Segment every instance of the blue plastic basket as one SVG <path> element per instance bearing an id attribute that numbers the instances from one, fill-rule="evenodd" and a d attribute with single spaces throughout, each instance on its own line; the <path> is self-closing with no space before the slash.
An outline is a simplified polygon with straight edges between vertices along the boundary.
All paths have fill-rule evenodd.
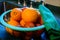
<path id="1" fill-rule="evenodd" d="M 12 26 L 6 23 L 5 19 L 4 21 L 4 17 L 6 14 L 10 14 L 8 13 L 12 11 L 10 10 L 7 11 L 2 14 L 0 19 L 2 24 L 6 27 L 7 27 L 13 30 L 22 31 L 31 31 L 40 30 L 44 28 L 44 25 L 38 26 L 39 27 L 28 28 L 24 28 L 20 27 Z"/>

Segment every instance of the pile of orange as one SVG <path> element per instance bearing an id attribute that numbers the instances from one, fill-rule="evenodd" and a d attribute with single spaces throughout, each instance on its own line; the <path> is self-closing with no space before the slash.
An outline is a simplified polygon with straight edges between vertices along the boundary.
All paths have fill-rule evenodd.
<path id="1" fill-rule="evenodd" d="M 8 24 L 12 25 L 13 26 L 17 26 L 18 27 L 19 26 L 25 28 L 27 28 L 39 26 L 43 24 L 43 22 L 41 16 L 37 10 L 33 8 L 26 8 L 22 10 L 23 9 L 18 8 L 14 8 L 14 10 L 13 8 L 10 14 L 10 21 L 9 19 Z M 12 30 L 8 28 L 5 29 L 9 32 L 9 33 L 13 35 L 14 34 L 12 33 L 16 33 L 14 35 L 17 36 L 20 34 L 20 33 Z M 15 35 L 16 34 L 18 35 Z"/>

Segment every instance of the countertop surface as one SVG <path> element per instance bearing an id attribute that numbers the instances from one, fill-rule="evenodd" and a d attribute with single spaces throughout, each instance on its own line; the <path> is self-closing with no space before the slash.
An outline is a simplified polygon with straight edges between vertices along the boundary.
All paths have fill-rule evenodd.
<path id="1" fill-rule="evenodd" d="M 60 6 L 60 0 L 45 0 L 45 3 L 52 4 L 50 5 Z"/>
<path id="2" fill-rule="evenodd" d="M 43 0 L 46 2 L 44 3 L 50 4 L 56 6 L 60 6 L 60 0 Z M 41 0 L 37 0 L 35 1 L 39 1 Z"/>

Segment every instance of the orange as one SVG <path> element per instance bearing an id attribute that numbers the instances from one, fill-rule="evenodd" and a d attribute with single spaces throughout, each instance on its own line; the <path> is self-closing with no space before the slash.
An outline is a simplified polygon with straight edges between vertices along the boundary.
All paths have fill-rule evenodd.
<path id="1" fill-rule="evenodd" d="M 22 11 L 23 11 L 28 7 L 24 7 L 23 9 L 22 7 Z"/>
<path id="2" fill-rule="evenodd" d="M 36 22 L 36 24 L 38 24 L 42 25 L 43 23 L 43 22 L 42 18 L 40 14 L 37 15 L 39 16 Z"/>
<path id="3" fill-rule="evenodd" d="M 36 26 L 33 24 L 35 23 L 30 22 L 26 22 L 23 20 L 20 21 L 20 26 L 25 27 L 23 28 L 28 28 Z"/>
<path id="4" fill-rule="evenodd" d="M 8 21 L 8 25 L 9 24 L 13 26 L 18 26 L 20 24 L 18 22 L 11 18 L 10 17 L 10 21 Z"/>
<path id="5" fill-rule="evenodd" d="M 6 31 L 12 35 L 13 32 L 12 29 L 6 27 Z"/>
<path id="6" fill-rule="evenodd" d="M 26 8 L 22 13 L 22 19 L 26 22 L 36 22 L 37 18 L 38 18 L 38 14 L 37 10 L 36 10 L 32 8 Z"/>
<path id="7" fill-rule="evenodd" d="M 22 10 L 19 8 L 16 8 L 12 9 L 12 10 L 10 14 L 12 18 L 19 21 L 20 19 L 21 21 L 21 16 Z"/>
<path id="8" fill-rule="evenodd" d="M 13 31 L 13 35 L 16 37 L 20 37 L 21 36 L 21 32 L 15 31 Z"/>
<path id="9" fill-rule="evenodd" d="M 31 28 L 35 26 L 34 23 L 30 22 L 26 23 L 25 27 L 27 28 Z"/>
<path id="10" fill-rule="evenodd" d="M 42 24 L 37 23 L 36 26 L 40 26 Z"/>
<path id="11" fill-rule="evenodd" d="M 26 21 L 22 20 L 20 22 L 20 26 L 24 27 L 26 23 L 24 22 Z"/>
<path id="12" fill-rule="evenodd" d="M 20 34 L 20 32 L 18 32 L 6 27 L 7 32 L 8 32 L 12 35 L 18 37 Z M 9 24 L 13 26 L 18 26 L 19 24 L 19 23 L 11 18 L 10 17 L 10 21 L 8 21 L 8 25 Z"/>
<path id="13" fill-rule="evenodd" d="M 39 21 L 42 26 L 43 22 L 41 15 L 39 17 Z"/>
<path id="14" fill-rule="evenodd" d="M 21 33 L 17 31 L 15 31 L 11 29 L 6 27 L 7 32 L 16 37 L 19 37 Z"/>

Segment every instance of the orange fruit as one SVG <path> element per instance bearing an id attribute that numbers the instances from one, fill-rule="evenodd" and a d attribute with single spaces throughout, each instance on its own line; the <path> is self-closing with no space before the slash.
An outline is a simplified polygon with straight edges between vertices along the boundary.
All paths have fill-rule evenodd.
<path id="1" fill-rule="evenodd" d="M 6 27 L 6 31 L 12 35 L 13 32 L 12 29 Z"/>
<path id="2" fill-rule="evenodd" d="M 8 25 L 9 24 L 13 26 L 18 26 L 20 24 L 18 22 L 11 18 L 10 17 L 10 21 L 8 21 Z"/>
<path id="3" fill-rule="evenodd" d="M 6 31 L 12 35 L 16 37 L 19 37 L 21 33 L 17 31 L 15 31 L 11 29 L 6 27 Z"/>
<path id="4" fill-rule="evenodd" d="M 25 27 L 27 28 L 31 28 L 35 26 L 34 23 L 30 22 L 26 23 Z"/>
<path id="5" fill-rule="evenodd" d="M 13 31 L 13 35 L 16 37 L 19 37 L 21 34 L 21 32 L 15 31 Z"/>
<path id="6" fill-rule="evenodd" d="M 20 26 L 24 27 L 26 23 L 24 22 L 26 21 L 22 20 L 20 22 Z"/>
<path id="7" fill-rule="evenodd" d="M 28 28 L 36 26 L 33 24 L 35 23 L 30 22 L 26 22 L 23 20 L 20 21 L 20 26 L 25 27 L 23 28 Z"/>
<path id="8" fill-rule="evenodd" d="M 31 40 L 32 35 L 33 37 L 33 32 L 26 32 L 25 34 L 25 38 L 23 39 L 27 40 Z"/>
<path id="9" fill-rule="evenodd" d="M 18 21 L 21 20 L 21 16 L 22 10 L 19 8 L 16 8 L 12 9 L 12 10 L 10 14 L 13 19 Z"/>
<path id="10" fill-rule="evenodd" d="M 24 7 L 23 9 L 22 7 L 22 11 L 23 11 L 28 7 Z"/>
<path id="11" fill-rule="evenodd" d="M 38 24 L 37 22 L 36 26 L 40 26 L 42 24 Z"/>
<path id="12" fill-rule="evenodd" d="M 18 37 L 20 34 L 20 32 L 18 32 L 6 27 L 7 32 L 8 32 L 12 35 Z M 10 21 L 8 21 L 8 25 L 9 24 L 13 26 L 18 26 L 19 24 L 19 23 L 11 18 L 10 17 Z"/>
<path id="13" fill-rule="evenodd" d="M 22 13 L 22 19 L 26 22 L 36 22 L 37 18 L 38 18 L 38 14 L 37 10 L 36 10 L 32 8 L 26 8 Z"/>
<path id="14" fill-rule="evenodd" d="M 36 24 L 38 24 L 42 25 L 43 23 L 43 22 L 42 18 L 40 14 L 37 15 L 39 16 L 36 22 Z"/>
<path id="15" fill-rule="evenodd" d="M 43 22 L 41 15 L 39 17 L 39 21 L 42 26 Z"/>

